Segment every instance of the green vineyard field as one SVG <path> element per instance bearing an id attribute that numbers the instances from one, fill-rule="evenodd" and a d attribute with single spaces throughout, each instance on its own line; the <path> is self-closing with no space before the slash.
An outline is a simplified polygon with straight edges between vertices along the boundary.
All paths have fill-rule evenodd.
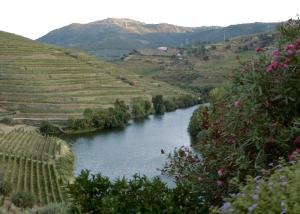
<path id="1" fill-rule="evenodd" d="M 13 192 L 24 191 L 34 193 L 36 204 L 42 205 L 54 202 L 60 202 L 64 201 L 63 187 L 69 178 L 64 176 L 61 169 L 56 164 L 67 156 L 66 150 L 70 153 L 69 147 L 60 140 L 54 137 L 45 137 L 35 132 L 28 132 L 20 130 L 16 130 L 8 133 L 0 135 L 0 174 L 4 179 L 12 184 Z M 70 175 L 72 172 L 72 166 L 69 170 Z"/>

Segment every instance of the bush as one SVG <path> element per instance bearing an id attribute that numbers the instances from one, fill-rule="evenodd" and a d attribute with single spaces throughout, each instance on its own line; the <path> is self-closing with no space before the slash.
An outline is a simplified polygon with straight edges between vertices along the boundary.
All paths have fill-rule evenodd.
<path id="1" fill-rule="evenodd" d="M 1 123 L 8 125 L 10 125 L 10 126 L 15 124 L 15 121 L 10 117 L 5 117 L 1 119 L 0 122 Z"/>
<path id="2" fill-rule="evenodd" d="M 65 214 L 72 213 L 70 207 L 70 205 L 65 203 L 54 203 L 52 204 L 48 204 L 48 205 L 44 207 L 37 211 L 39 212 L 36 213 L 41 214 Z"/>
<path id="3" fill-rule="evenodd" d="M 4 196 L 5 197 L 9 196 L 12 190 L 12 186 L 11 183 L 5 180 L 2 180 L 2 178 L 0 178 L 0 195 Z"/>
<path id="4" fill-rule="evenodd" d="M 299 202 L 300 194 L 300 161 L 295 164 L 291 165 L 283 163 L 277 166 L 272 170 L 273 172 L 270 176 L 263 178 L 253 178 L 249 177 L 247 180 L 247 185 L 240 187 L 240 193 L 235 195 L 227 200 L 221 208 L 215 208 L 213 213 L 230 213 L 235 214 L 250 213 L 248 212 L 255 213 L 300 213 L 300 206 Z"/>
<path id="5" fill-rule="evenodd" d="M 124 178 L 120 178 L 113 182 L 112 182 L 106 177 L 100 176 L 102 174 L 92 175 L 87 171 L 82 171 L 80 175 L 76 178 L 74 183 L 68 186 L 68 192 L 72 198 L 71 198 L 73 207 L 77 208 L 79 212 L 86 213 L 167 213 L 198 213 L 203 210 L 200 203 L 202 201 L 196 197 L 195 193 L 190 185 L 183 184 L 178 184 L 176 188 L 172 189 L 169 188 L 158 178 L 149 179 L 144 176 L 135 175 L 131 180 L 127 180 Z"/>
<path id="6" fill-rule="evenodd" d="M 32 208 L 34 204 L 34 196 L 29 192 L 18 192 L 13 194 L 11 199 L 13 203 L 14 204 L 18 207 L 22 209 L 27 208 Z"/>
<path id="7" fill-rule="evenodd" d="M 46 135 L 55 135 L 60 134 L 60 130 L 49 122 L 50 121 L 42 121 L 41 125 L 39 129 L 41 133 L 41 134 Z"/>
<path id="8" fill-rule="evenodd" d="M 165 172 L 179 180 L 192 183 L 193 187 L 198 189 L 199 197 L 203 197 L 207 204 L 220 205 L 223 197 L 238 190 L 238 183 L 244 183 L 248 175 L 259 176 L 268 168 L 270 163 L 277 164 L 280 157 L 292 160 L 296 153 L 300 153 L 300 33 L 299 20 L 292 21 L 280 28 L 280 37 L 278 41 L 278 48 L 271 53 L 261 48 L 257 48 L 257 56 L 252 60 L 243 64 L 234 76 L 232 84 L 212 91 L 210 95 L 210 107 L 206 116 L 194 119 L 198 124 L 192 126 L 206 134 L 205 139 L 194 147 L 203 155 L 199 164 L 181 149 L 171 155 L 169 163 L 165 168 Z"/>
<path id="9" fill-rule="evenodd" d="M 191 136 L 195 137 L 203 130 L 204 130 L 208 128 L 208 117 L 209 111 L 208 107 L 204 106 L 200 106 L 197 110 L 194 111 L 189 123 L 188 130 Z"/>

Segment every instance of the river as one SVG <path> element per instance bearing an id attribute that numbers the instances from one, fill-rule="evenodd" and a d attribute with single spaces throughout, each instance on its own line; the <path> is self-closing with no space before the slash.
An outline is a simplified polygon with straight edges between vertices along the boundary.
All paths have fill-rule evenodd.
<path id="1" fill-rule="evenodd" d="M 144 174 L 151 177 L 161 175 L 157 169 L 163 167 L 167 159 L 167 154 L 180 146 L 190 146 L 191 142 L 187 129 L 190 118 L 197 106 L 184 109 L 179 109 L 173 112 L 166 113 L 162 116 L 152 116 L 142 121 L 132 121 L 126 128 L 119 130 L 113 130 L 70 138 L 65 139 L 71 143 L 73 151 L 76 157 L 75 168 L 74 174 L 78 175 L 82 169 L 88 169 L 93 173 L 97 173 L 101 172 L 101 174 L 107 176 L 112 179 L 122 176 L 129 177 L 136 173 Z M 161 150 L 164 150 L 165 154 L 161 154 Z"/>

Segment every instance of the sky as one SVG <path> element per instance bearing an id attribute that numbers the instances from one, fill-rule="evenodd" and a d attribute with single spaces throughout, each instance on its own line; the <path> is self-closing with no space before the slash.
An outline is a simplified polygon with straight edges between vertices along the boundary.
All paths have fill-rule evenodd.
<path id="1" fill-rule="evenodd" d="M 283 21 L 291 18 L 295 18 L 300 12 L 300 0 L 286 0 L 282 1 L 278 0 L 214 0 L 0 0 L 0 30 L 18 34 L 32 39 L 36 39 L 55 29 L 74 23 L 86 23 L 107 18 L 128 18 L 147 23 L 166 23 L 189 27 L 204 26 L 227 26 L 233 24 L 256 22 L 272 22 Z"/>

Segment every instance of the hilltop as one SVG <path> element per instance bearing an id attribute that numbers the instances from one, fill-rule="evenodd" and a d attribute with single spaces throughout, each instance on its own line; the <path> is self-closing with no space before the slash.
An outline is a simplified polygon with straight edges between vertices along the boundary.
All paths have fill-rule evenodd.
<path id="1" fill-rule="evenodd" d="M 116 99 L 124 100 L 126 103 L 130 103 L 132 98 L 139 97 L 150 99 L 153 94 L 162 94 L 165 96 L 176 96 L 185 92 L 165 83 L 149 79 L 140 75 L 130 72 L 115 65 L 97 59 L 82 52 L 39 43 L 23 37 L 4 32 L 0 32 L 0 95 L 1 115 L 12 115 L 16 118 L 33 121 L 47 120 L 58 121 L 65 120 L 71 117 L 80 117 L 86 108 L 96 109 L 107 108 L 112 106 Z"/>
<path id="2" fill-rule="evenodd" d="M 215 42 L 219 42 L 224 40 L 224 38 L 231 38 L 243 35 L 253 34 L 274 29 L 277 23 L 254 23 L 234 25 L 226 27 L 211 26 L 205 27 L 183 27 L 164 23 L 156 24 L 149 24 L 129 19 L 119 19 L 109 18 L 104 20 L 83 24 L 76 23 L 52 31 L 37 40 L 42 42 L 67 47 L 75 47 L 87 52 L 95 56 L 110 59 L 119 59 L 123 54 L 127 54 L 134 49 L 147 48 L 155 48 L 161 46 L 177 47 L 187 45 L 196 41 Z"/>

